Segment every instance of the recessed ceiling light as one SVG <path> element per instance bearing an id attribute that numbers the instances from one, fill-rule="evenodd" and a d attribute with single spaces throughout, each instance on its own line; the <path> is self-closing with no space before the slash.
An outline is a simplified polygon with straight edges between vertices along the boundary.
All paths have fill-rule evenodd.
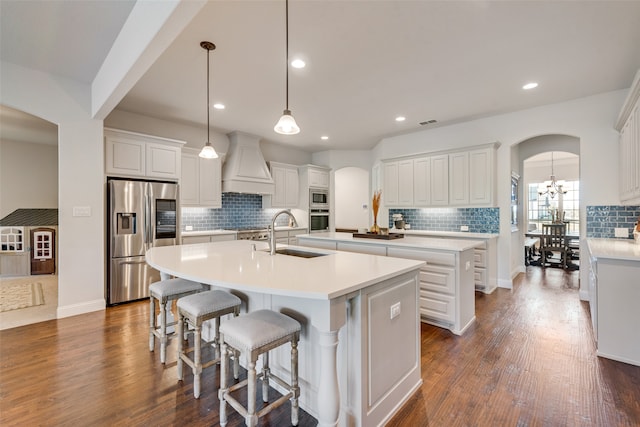
<path id="1" fill-rule="evenodd" d="M 321 136 L 321 139 L 323 140 L 327 140 L 330 138 L 327 136 Z"/>
<path id="2" fill-rule="evenodd" d="M 405 120 L 407 119 L 403 116 L 399 116 L 394 119 L 398 122 L 406 121 Z"/>
<path id="3" fill-rule="evenodd" d="M 291 66 L 295 68 L 304 68 L 306 65 L 305 61 L 304 61 L 301 59 L 295 59 L 291 61 Z"/>
<path id="4" fill-rule="evenodd" d="M 213 108 L 220 110 L 225 109 L 225 105 L 220 103 L 217 103 L 213 105 Z"/>
<path id="5" fill-rule="evenodd" d="M 522 89 L 527 90 L 533 89 L 537 87 L 538 85 L 539 84 L 535 82 L 531 82 L 522 86 Z"/>

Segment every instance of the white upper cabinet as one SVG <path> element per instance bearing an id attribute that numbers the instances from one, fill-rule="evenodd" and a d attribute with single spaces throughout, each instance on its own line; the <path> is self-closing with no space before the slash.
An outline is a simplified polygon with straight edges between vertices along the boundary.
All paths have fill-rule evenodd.
<path id="1" fill-rule="evenodd" d="M 494 171 L 495 157 L 495 149 L 491 147 L 469 151 L 469 204 L 473 206 L 492 205 L 494 201 L 495 187 Z"/>
<path id="2" fill-rule="evenodd" d="M 297 166 L 274 162 L 270 162 L 270 172 L 275 186 L 273 195 L 263 195 L 263 208 L 295 208 L 298 206 L 299 194 L 299 178 Z"/>
<path id="3" fill-rule="evenodd" d="M 415 206 L 431 206 L 431 165 L 432 161 L 431 157 L 422 157 L 413 160 L 413 168 L 414 180 L 413 185 L 414 195 L 413 197 Z"/>
<path id="4" fill-rule="evenodd" d="M 616 128 L 620 131 L 619 150 L 620 162 L 619 160 L 620 168 L 619 189 L 621 202 L 626 205 L 635 204 L 640 203 L 640 69 L 637 73 L 628 96 L 624 103 L 616 124 Z"/>
<path id="5" fill-rule="evenodd" d="M 462 150 L 445 153 L 400 159 L 391 159 L 383 162 L 383 203 L 387 207 L 463 206 L 467 207 L 484 206 L 493 206 L 495 202 L 495 154 L 499 144 L 495 143 L 468 150 Z"/>
<path id="6" fill-rule="evenodd" d="M 311 165 L 306 165 L 301 167 L 303 172 L 306 176 L 306 186 L 313 188 L 324 188 L 328 189 L 330 185 L 329 174 L 330 169 L 319 166 Z"/>
<path id="7" fill-rule="evenodd" d="M 198 150 L 188 149 L 183 149 L 181 164 L 181 172 L 180 188 L 181 204 L 184 206 L 192 206 L 218 208 L 222 207 L 221 186 L 221 157 L 214 159 L 203 159 L 198 156 Z"/>
<path id="8" fill-rule="evenodd" d="M 412 158 L 407 160 L 402 160 L 398 162 L 398 202 L 399 206 L 413 206 L 414 186 L 414 163 Z"/>
<path id="9" fill-rule="evenodd" d="M 413 159 L 398 160 L 400 161 L 384 162 L 384 185 L 382 195 L 385 206 L 413 206 L 414 193 L 414 166 Z"/>
<path id="10" fill-rule="evenodd" d="M 159 178 L 169 180 L 179 180 L 181 173 L 181 148 L 186 142 L 131 132 L 105 128 L 105 173 L 110 176 Z"/>
<path id="11" fill-rule="evenodd" d="M 385 206 L 399 206 L 399 195 L 398 193 L 399 181 L 398 162 L 396 161 L 384 163 L 383 176 L 383 198 Z"/>
<path id="12" fill-rule="evenodd" d="M 449 154 L 449 204 L 453 206 L 465 206 L 469 204 L 469 152 L 457 152 Z"/>
<path id="13" fill-rule="evenodd" d="M 431 206 L 447 206 L 449 203 L 449 164 L 448 155 L 444 154 L 445 155 L 432 156 L 431 159 Z"/>

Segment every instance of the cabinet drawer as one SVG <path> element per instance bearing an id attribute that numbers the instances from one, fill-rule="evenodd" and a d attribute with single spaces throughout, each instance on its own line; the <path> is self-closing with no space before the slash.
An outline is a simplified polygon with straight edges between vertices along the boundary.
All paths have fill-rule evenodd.
<path id="1" fill-rule="evenodd" d="M 386 256 L 387 248 L 384 246 L 373 245 L 359 244 L 350 243 L 338 242 L 337 249 L 341 251 L 353 252 L 358 253 L 375 255 Z"/>
<path id="2" fill-rule="evenodd" d="M 455 294 L 455 269 L 453 268 L 432 265 L 428 265 L 425 267 L 421 268 L 419 276 L 420 276 L 420 283 L 421 289 L 431 290 L 430 291 L 446 293 L 451 295 Z"/>
<path id="3" fill-rule="evenodd" d="M 202 243 L 206 243 L 210 242 L 210 236 L 208 235 L 204 235 L 202 236 L 183 236 L 182 239 L 182 243 L 183 245 L 190 244 Z"/>
<path id="4" fill-rule="evenodd" d="M 456 258 L 455 254 L 446 252 L 438 252 L 426 250 L 397 248 L 389 247 L 387 253 L 388 256 L 401 258 L 427 261 L 428 264 L 434 264 L 450 266 L 455 266 L 456 262 Z"/>
<path id="5" fill-rule="evenodd" d="M 306 247 L 312 247 L 322 249 L 336 250 L 338 244 L 334 241 L 327 240 L 307 239 L 299 240 L 298 241 L 298 245 Z"/>
<path id="6" fill-rule="evenodd" d="M 476 268 L 475 270 L 474 268 L 474 282 L 477 289 L 479 287 L 483 289 L 486 287 L 486 279 L 487 271 L 484 269 L 480 268 Z"/>
<path id="7" fill-rule="evenodd" d="M 479 267 L 486 268 L 487 264 L 487 251 L 485 250 L 476 248 L 475 250 L 474 248 L 474 265 L 475 267 Z"/>
<path id="8" fill-rule="evenodd" d="M 423 316 L 454 324 L 455 318 L 455 300 L 453 296 L 445 295 L 424 290 L 421 289 L 420 294 L 420 312 Z"/>

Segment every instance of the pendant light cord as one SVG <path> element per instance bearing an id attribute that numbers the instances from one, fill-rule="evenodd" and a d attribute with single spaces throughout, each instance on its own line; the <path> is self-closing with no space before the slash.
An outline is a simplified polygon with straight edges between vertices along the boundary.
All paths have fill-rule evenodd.
<path id="1" fill-rule="evenodd" d="M 285 4 L 286 6 L 286 13 L 285 22 L 286 28 L 285 32 L 286 38 L 286 110 L 289 110 L 288 102 L 289 94 L 289 82 L 288 71 L 289 67 L 288 60 L 289 55 L 288 54 L 289 50 L 288 45 L 288 14 L 289 16 L 288 7 L 288 0 L 286 0 Z"/>
<path id="2" fill-rule="evenodd" d="M 207 49 L 207 105 L 206 109 L 207 113 L 207 139 L 206 144 L 210 144 L 210 118 L 209 97 L 209 91 L 210 93 L 209 84 L 210 77 L 209 64 L 210 60 L 209 59 L 210 53 L 210 49 Z"/>

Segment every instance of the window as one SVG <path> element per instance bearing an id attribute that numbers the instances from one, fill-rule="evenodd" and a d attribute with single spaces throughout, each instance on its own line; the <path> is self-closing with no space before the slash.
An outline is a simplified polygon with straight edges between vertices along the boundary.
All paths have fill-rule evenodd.
<path id="1" fill-rule="evenodd" d="M 563 189 L 567 191 L 566 194 L 558 194 L 553 198 L 548 195 L 539 196 L 538 191 L 539 186 L 543 186 L 543 183 L 530 183 L 528 187 L 528 221 L 529 225 L 535 224 L 538 230 L 542 229 L 542 223 L 550 223 L 553 219 L 554 215 L 558 215 L 568 224 L 567 229 L 568 232 L 579 232 L 579 181 L 564 181 Z"/>

